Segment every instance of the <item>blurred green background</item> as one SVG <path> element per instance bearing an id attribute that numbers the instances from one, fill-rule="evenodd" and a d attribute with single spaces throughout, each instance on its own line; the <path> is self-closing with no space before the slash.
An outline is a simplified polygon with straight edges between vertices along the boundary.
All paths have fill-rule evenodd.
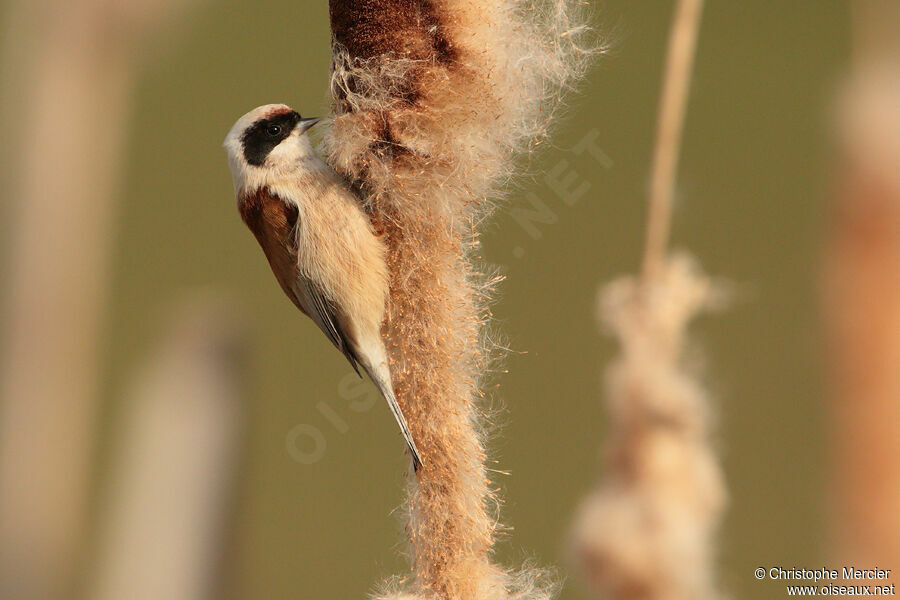
<path id="1" fill-rule="evenodd" d="M 140 75 L 126 167 L 119 194 L 116 262 L 104 366 L 106 432 L 118 408 L 115 400 L 155 341 L 173 295 L 198 286 L 224 290 L 238 298 L 252 335 L 251 402 L 228 560 L 231 598 L 362 598 L 387 576 L 406 572 L 399 512 L 405 464 L 390 415 L 379 403 L 367 411 L 353 411 L 345 389 L 348 364 L 281 294 L 258 247 L 237 214 L 221 140 L 237 117 L 260 103 L 285 102 L 310 115 L 328 113 L 329 31 L 326 1 L 209 0 L 184 23 L 152 41 Z M 772 582 L 756 582 L 751 572 L 760 565 L 817 566 L 824 561 L 824 418 L 818 299 L 820 244 L 829 180 L 824 108 L 850 53 L 848 2 L 822 1 L 785 3 L 709 2 L 704 17 L 685 135 L 673 244 L 694 251 L 708 272 L 736 283 L 740 294 L 727 312 L 700 319 L 692 337 L 705 356 L 705 376 L 717 400 L 719 446 L 732 499 L 720 539 L 724 587 L 740 598 L 771 598 Z M 619 1 L 595 3 L 595 24 L 613 44 L 591 72 L 553 140 L 531 166 L 535 175 L 521 184 L 484 233 L 484 259 L 507 274 L 493 313 L 513 349 L 491 393 L 499 427 L 490 444 L 505 502 L 502 519 L 513 528 L 497 549 L 500 562 L 516 565 L 526 558 L 565 569 L 564 542 L 574 509 L 598 478 L 606 427 L 601 394 L 601 374 L 616 348 L 595 324 L 595 297 L 600 283 L 637 268 L 642 243 L 645 195 L 671 3 Z M 320 430 L 328 444 L 320 461 L 301 465 L 289 452 L 289 434 L 302 423 Z M 543 174 L 573 172 L 588 191 L 571 206 L 558 196 Z M 553 222 L 523 225 L 515 212 L 537 200 L 551 209 Z M 347 423 L 343 433 L 316 407 L 324 401 Z M 572 151 L 588 134 L 604 159 Z M 575 578 L 569 578 L 562 599 L 585 598 Z M 100 461 L 105 465 L 108 442 L 100 442 Z"/>

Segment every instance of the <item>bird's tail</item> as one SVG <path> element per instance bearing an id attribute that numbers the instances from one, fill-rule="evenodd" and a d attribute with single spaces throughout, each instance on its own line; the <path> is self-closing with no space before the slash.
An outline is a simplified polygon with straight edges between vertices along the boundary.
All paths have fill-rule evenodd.
<path id="1" fill-rule="evenodd" d="M 387 402 L 389 407 L 401 430 L 402 435 L 406 442 L 412 458 L 415 471 L 418 471 L 422 465 L 422 461 L 410 430 L 408 424 L 396 399 L 390 379 L 390 375 L 385 363 L 382 363 L 382 368 L 371 367 L 363 363 L 361 363 L 368 374 Z"/>

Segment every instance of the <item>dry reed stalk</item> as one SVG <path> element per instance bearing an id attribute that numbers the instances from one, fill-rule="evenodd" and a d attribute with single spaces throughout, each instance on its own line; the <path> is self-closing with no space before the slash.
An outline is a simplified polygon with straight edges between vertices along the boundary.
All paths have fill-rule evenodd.
<path id="1" fill-rule="evenodd" d="M 659 106 L 657 135 L 652 169 L 642 276 L 646 279 L 654 277 L 663 266 L 667 251 L 682 135 L 692 71 L 704 0 L 679 0 L 669 40 L 666 62 L 666 74 Z"/>
<path id="2" fill-rule="evenodd" d="M 227 501 L 233 479 L 243 400 L 245 366 L 244 339 L 234 326 L 231 312 L 216 297 L 202 296 L 189 301 L 180 309 L 159 351 L 142 369 L 125 401 L 112 454 L 116 457 L 101 525 L 101 550 L 87 598 L 94 600 L 211 600 L 218 597 L 218 585 Z"/>
<path id="3" fill-rule="evenodd" d="M 496 280 L 479 272 L 472 262 L 479 223 L 488 215 L 501 186 L 513 172 L 515 155 L 544 138 L 563 91 L 582 73 L 590 54 L 579 42 L 585 30 L 575 3 L 568 0 L 529 1 L 515 0 L 329 0 L 334 46 L 332 86 L 336 116 L 325 143 L 329 162 L 360 189 L 374 218 L 383 229 L 390 249 L 391 292 L 384 332 L 390 350 L 395 389 L 425 462 L 417 477 L 410 474 L 407 504 L 412 577 L 399 580 L 381 598 L 465 600 L 539 599 L 551 596 L 553 581 L 539 570 L 509 571 L 491 561 L 492 546 L 501 528 L 496 515 L 497 498 L 485 470 L 480 382 L 492 351 L 481 330 L 487 316 L 484 303 Z"/>
<path id="4" fill-rule="evenodd" d="M 607 369 L 606 388 L 611 424 L 604 479 L 581 506 L 574 522 L 572 546 L 576 561 L 596 597 L 620 600 L 709 600 L 720 597 L 715 581 L 714 538 L 726 500 L 722 473 L 711 445 L 708 393 L 685 365 L 685 340 L 688 324 L 700 311 L 717 305 L 719 295 L 693 259 L 685 254 L 668 256 L 667 248 L 681 135 L 702 4 L 700 0 L 680 0 L 672 27 L 650 189 L 646 246 L 641 278 L 623 277 L 606 285 L 601 294 L 599 317 L 618 339 L 622 355 Z"/>
<path id="5" fill-rule="evenodd" d="M 895 34 L 900 26 L 900 7 L 890 2 L 863 2 L 853 6 L 857 12 L 853 72 L 843 91 L 837 117 L 841 142 L 838 187 L 826 251 L 825 288 L 830 370 L 833 385 L 831 458 L 833 466 L 832 509 L 833 554 L 838 564 L 866 568 L 900 565 L 900 515 L 896 509 L 900 495 L 900 374 L 900 172 L 900 111 L 900 45 Z"/>
<path id="6" fill-rule="evenodd" d="M 2 88 L 11 92 L 4 99 L 5 192 L 12 236 L 8 247 L 3 344 L 0 366 L 0 597 L 21 600 L 58 598 L 68 585 L 84 518 L 92 435 L 97 405 L 100 341 L 112 246 L 113 197 L 130 105 L 129 97 L 136 63 L 134 49 L 142 34 L 186 0 L 111 3 L 104 0 L 16 0 L 9 2 Z"/>

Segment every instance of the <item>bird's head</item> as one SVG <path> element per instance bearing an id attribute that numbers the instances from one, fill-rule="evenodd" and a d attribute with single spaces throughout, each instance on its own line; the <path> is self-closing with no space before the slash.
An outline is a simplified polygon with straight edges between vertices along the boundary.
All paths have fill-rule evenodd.
<path id="1" fill-rule="evenodd" d="M 258 107 L 244 115 L 236 122 L 227 135 L 224 144 L 227 153 L 236 191 L 252 191 L 264 185 L 271 176 L 277 176 L 303 167 L 304 162 L 318 160 L 306 132 L 318 122 L 319 118 L 304 118 L 297 112 L 284 104 L 271 104 Z"/>

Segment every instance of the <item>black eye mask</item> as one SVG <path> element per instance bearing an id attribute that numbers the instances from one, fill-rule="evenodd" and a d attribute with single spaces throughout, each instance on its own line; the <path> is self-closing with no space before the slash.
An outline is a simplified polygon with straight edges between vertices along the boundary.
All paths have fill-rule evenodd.
<path id="1" fill-rule="evenodd" d="M 300 113 L 294 112 L 283 113 L 270 118 L 258 120 L 243 133 L 241 140 L 245 159 L 252 166 L 262 166 L 270 152 L 290 135 L 301 118 Z"/>

